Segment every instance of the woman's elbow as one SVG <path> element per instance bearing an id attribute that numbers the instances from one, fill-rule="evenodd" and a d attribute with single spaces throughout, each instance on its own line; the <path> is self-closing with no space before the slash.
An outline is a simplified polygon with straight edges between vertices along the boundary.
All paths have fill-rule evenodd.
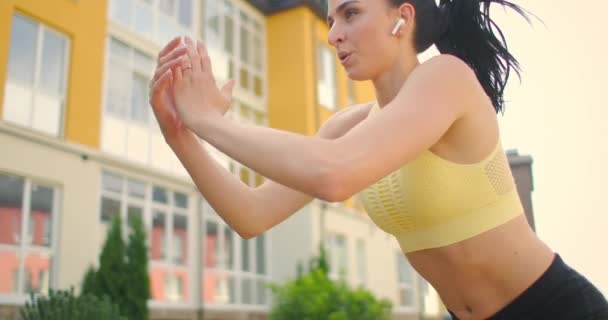
<path id="1" fill-rule="evenodd" d="M 318 179 L 316 196 L 317 198 L 327 202 L 341 202 L 349 199 L 352 195 L 347 178 L 337 170 L 332 170 L 324 174 Z"/>

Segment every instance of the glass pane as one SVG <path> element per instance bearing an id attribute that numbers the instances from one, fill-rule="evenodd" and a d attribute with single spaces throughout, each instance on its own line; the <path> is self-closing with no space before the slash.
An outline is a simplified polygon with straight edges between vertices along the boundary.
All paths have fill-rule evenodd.
<path id="1" fill-rule="evenodd" d="M 174 229 L 173 232 L 173 262 L 177 264 L 184 265 L 188 263 L 187 257 L 188 247 L 188 234 L 187 230 L 188 220 L 186 216 L 179 215 L 175 214 L 173 224 Z"/>
<path id="2" fill-rule="evenodd" d="M 228 78 L 233 79 L 235 75 L 235 69 L 234 62 L 231 60 L 229 60 L 228 63 Z"/>
<path id="3" fill-rule="evenodd" d="M 254 66 L 259 70 L 263 69 L 262 68 L 262 43 L 260 38 L 256 36 L 253 41 L 253 60 Z"/>
<path id="4" fill-rule="evenodd" d="M 255 76 L 254 79 L 254 92 L 256 96 L 261 97 L 263 96 L 263 85 L 262 80 L 259 76 Z"/>
<path id="5" fill-rule="evenodd" d="M 234 235 L 232 230 L 229 226 L 225 226 L 224 233 L 224 246 L 225 244 L 224 253 L 224 260 L 222 265 L 227 269 L 234 270 Z"/>
<path id="6" fill-rule="evenodd" d="M 213 271 L 206 270 L 204 274 L 202 286 L 203 290 L 203 302 L 206 304 L 228 304 L 236 302 L 236 284 L 233 276 Z"/>
<path id="7" fill-rule="evenodd" d="M 357 263 L 359 282 L 363 285 L 366 281 L 366 261 L 365 242 L 361 240 L 357 240 Z"/>
<path id="8" fill-rule="evenodd" d="M 234 48 L 234 25 L 232 17 L 228 16 L 225 16 L 224 19 L 225 28 L 224 33 L 225 38 L 224 39 L 224 48 L 227 52 L 232 53 L 233 53 Z"/>
<path id="9" fill-rule="evenodd" d="M 411 290 L 404 288 L 400 289 L 399 301 L 401 306 L 413 306 L 414 304 L 414 296 L 412 290 Z"/>
<path id="10" fill-rule="evenodd" d="M 251 271 L 250 262 L 250 241 L 249 241 L 245 239 L 241 239 L 241 249 L 242 257 L 241 255 L 242 266 L 242 270 L 247 272 Z"/>
<path id="11" fill-rule="evenodd" d="M 262 275 L 266 274 L 266 251 L 265 236 L 266 235 L 262 234 L 255 238 L 256 244 L 256 269 L 257 273 Z"/>
<path id="12" fill-rule="evenodd" d="M 245 304 L 252 304 L 253 302 L 253 280 L 249 278 L 243 278 L 241 283 L 242 287 L 242 303 Z"/>
<path id="13" fill-rule="evenodd" d="M 114 38 L 111 38 L 110 47 L 110 55 L 111 59 L 114 59 L 119 60 L 125 62 L 129 62 L 130 60 L 131 52 L 132 50 L 130 46 L 121 41 Z"/>
<path id="14" fill-rule="evenodd" d="M 120 22 L 128 26 L 130 20 L 131 12 L 131 0 L 112 0 L 111 5 L 111 16 L 113 20 Z"/>
<path id="15" fill-rule="evenodd" d="M 110 191 L 118 193 L 122 193 L 123 187 L 123 179 L 119 176 L 107 173 L 103 173 L 102 180 L 102 182 L 103 190 Z"/>
<path id="16" fill-rule="evenodd" d="M 139 207 L 141 206 L 133 205 L 129 205 L 127 211 L 127 217 L 129 224 L 132 220 L 133 222 L 133 219 L 138 218 L 143 221 L 143 208 Z"/>
<path id="17" fill-rule="evenodd" d="M 249 52 L 250 48 L 249 45 L 250 39 L 249 34 L 249 30 L 243 26 L 241 26 L 240 31 L 241 31 L 240 36 L 240 56 L 243 63 L 249 63 L 249 56 L 250 56 Z"/>
<path id="18" fill-rule="evenodd" d="M 249 88 L 249 73 L 247 69 L 245 68 L 241 68 L 240 71 L 240 80 L 239 82 L 241 87 L 246 89 Z"/>
<path id="19" fill-rule="evenodd" d="M 265 179 L 262 175 L 258 174 L 257 173 L 255 177 L 256 181 L 256 187 L 257 187 L 261 186 L 264 182 L 264 178 Z"/>
<path id="20" fill-rule="evenodd" d="M 23 84 L 31 87 L 34 83 L 34 74 L 36 63 L 36 49 L 38 25 L 29 19 L 19 15 L 14 15 L 12 21 L 12 28 L 11 32 L 8 69 L 8 78 L 13 81 L 17 81 Z"/>
<path id="21" fill-rule="evenodd" d="M 210 47 L 221 47 L 220 34 L 220 10 L 221 2 L 217 1 L 205 1 L 205 10 L 206 18 L 202 21 L 207 21 L 206 34 L 204 38 Z"/>
<path id="22" fill-rule="evenodd" d="M 398 253 L 398 262 L 399 282 L 402 284 L 407 284 L 411 285 L 413 280 L 412 277 L 412 271 L 408 263 L 403 255 L 404 254 Z"/>
<path id="23" fill-rule="evenodd" d="M 180 24 L 186 27 L 191 27 L 192 25 L 192 13 L 193 11 L 192 0 L 182 0 L 180 1 L 179 14 L 179 20 Z"/>
<path id="24" fill-rule="evenodd" d="M 24 280 L 24 290 L 26 294 L 32 293 L 37 294 L 47 294 L 50 286 L 51 268 L 51 258 L 46 254 L 34 253 L 30 253 L 25 257 Z"/>
<path id="25" fill-rule="evenodd" d="M 128 180 L 127 184 L 129 196 L 137 198 L 144 199 L 146 194 L 146 185 L 143 183 L 139 181 L 133 180 Z"/>
<path id="26" fill-rule="evenodd" d="M 241 167 L 240 170 L 240 178 L 243 183 L 247 185 L 251 184 L 250 183 L 250 180 L 249 169 L 245 168 L 246 167 Z"/>
<path id="27" fill-rule="evenodd" d="M 267 299 L 268 289 L 266 286 L 266 281 L 261 279 L 256 282 L 256 303 L 259 305 L 264 305 L 267 303 Z"/>
<path id="28" fill-rule="evenodd" d="M 183 301 L 187 298 L 186 295 L 186 283 L 185 278 L 186 274 L 176 273 L 165 273 L 165 279 L 164 284 L 166 296 L 166 300 L 174 302 L 179 302 Z"/>
<path id="29" fill-rule="evenodd" d="M 138 1 L 136 5 L 135 16 L 135 30 L 140 33 L 149 36 L 153 34 L 154 22 L 154 18 L 152 9 L 149 4 L 142 3 Z"/>
<path id="30" fill-rule="evenodd" d="M 172 16 L 174 15 L 175 1 L 176 0 L 159 0 L 159 7 L 161 12 L 167 15 Z"/>
<path id="31" fill-rule="evenodd" d="M 347 258 L 346 240 L 345 240 L 344 236 L 339 236 L 337 237 L 336 238 L 336 249 L 338 256 L 338 269 L 337 271 L 341 274 L 347 274 L 348 271 Z"/>
<path id="32" fill-rule="evenodd" d="M 264 113 L 260 112 L 254 112 L 255 118 L 255 124 L 258 125 L 262 126 L 265 125 L 266 121 L 266 117 Z"/>
<path id="33" fill-rule="evenodd" d="M 22 209 L 23 205 L 24 179 L 13 176 L 9 176 L 0 174 L 0 244 L 16 245 L 20 243 L 20 239 L 23 217 Z"/>
<path id="34" fill-rule="evenodd" d="M 120 215 L 120 201 L 113 199 L 105 197 L 102 197 L 101 204 L 101 221 L 104 222 L 110 222 L 113 218 L 116 215 Z"/>
<path id="35" fill-rule="evenodd" d="M 51 188 L 40 186 L 33 184 L 31 192 L 31 206 L 30 225 L 31 227 L 28 233 L 28 239 L 32 242 L 27 242 L 37 246 L 51 247 L 51 236 L 52 232 L 51 228 L 52 224 L 53 198 L 54 194 Z"/>
<path id="36" fill-rule="evenodd" d="M 154 59 L 148 55 L 140 51 L 135 49 L 133 58 L 134 60 L 134 67 L 139 71 L 145 73 L 143 74 L 151 75 L 155 68 L 156 67 L 156 63 Z"/>
<path id="37" fill-rule="evenodd" d="M 121 119 L 127 119 L 129 104 L 131 71 L 126 66 L 124 63 L 119 63 L 113 60 L 109 62 L 108 72 L 107 89 L 106 110 L 108 113 Z"/>
<path id="38" fill-rule="evenodd" d="M 187 195 L 183 193 L 175 192 L 174 195 L 174 205 L 177 207 L 187 209 L 188 207 L 188 199 Z"/>
<path id="39" fill-rule="evenodd" d="M 150 269 L 150 275 L 149 273 L 150 283 L 150 287 L 151 299 L 157 301 L 163 301 L 167 300 L 167 292 L 168 290 L 166 282 L 166 278 L 169 274 L 169 270 L 166 266 L 161 266 L 153 265 Z"/>
<path id="40" fill-rule="evenodd" d="M 166 189 L 158 187 L 159 186 L 154 186 L 153 191 L 153 200 L 160 203 L 167 204 L 168 202 L 168 194 Z"/>
<path id="41" fill-rule="evenodd" d="M 41 87 L 53 93 L 61 95 L 64 93 L 65 61 L 66 53 L 66 40 L 55 32 L 45 28 L 44 32 L 42 58 L 40 74 L 40 83 Z"/>
<path id="42" fill-rule="evenodd" d="M 150 255 L 152 260 L 164 260 L 166 257 L 166 244 L 167 240 L 166 229 L 166 214 L 162 212 L 155 210 L 153 214 L 152 228 L 151 237 L 151 249 Z"/>
<path id="43" fill-rule="evenodd" d="M 216 268 L 218 265 L 218 256 L 220 251 L 220 247 L 218 229 L 218 224 L 214 222 L 207 222 L 206 226 L 205 235 L 204 234 L 205 240 L 205 246 L 203 249 L 203 253 L 204 259 L 203 263 L 205 267 L 210 268 Z"/>
<path id="44" fill-rule="evenodd" d="M 2 279 L 0 282 L 0 294 L 13 293 L 18 293 L 19 273 L 19 264 L 20 258 L 17 249 L 13 250 L 0 250 L 0 279 Z M 0 233 L 0 237 L 5 237 L 4 232 Z M 5 226 L 3 223 L 1 226 Z"/>
<path id="45" fill-rule="evenodd" d="M 149 116 L 148 87 L 149 79 L 145 77 L 138 74 L 133 74 L 132 87 L 131 105 L 131 109 L 130 116 L 133 121 L 146 126 L 148 124 Z"/>

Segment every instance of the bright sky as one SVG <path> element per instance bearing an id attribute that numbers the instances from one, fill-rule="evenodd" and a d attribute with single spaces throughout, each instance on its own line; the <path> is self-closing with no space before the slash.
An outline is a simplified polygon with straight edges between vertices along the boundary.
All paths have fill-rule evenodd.
<path id="1" fill-rule="evenodd" d="M 515 0 L 515 2 L 535 14 L 542 22 L 535 20 L 531 26 L 514 14 L 505 13 L 500 9 L 493 12 L 496 21 L 505 33 L 511 51 L 522 64 L 522 82 L 516 77 L 511 78 L 506 95 L 508 103 L 505 115 L 499 118 L 505 147 L 514 148 L 533 157 L 533 172 L 535 183 L 533 202 L 538 234 L 573 267 L 586 276 L 608 296 L 608 166 L 608 144 L 604 139 L 608 134 L 606 122 L 608 116 L 607 87 L 608 63 L 606 59 L 608 20 L 604 18 L 608 9 L 608 1 L 593 0 L 582 3 L 550 0 Z"/>
<path id="2" fill-rule="evenodd" d="M 521 154 L 532 156 L 534 185 L 533 205 L 538 235 L 569 264 L 591 280 L 608 297 L 608 193 L 608 142 L 604 141 L 608 134 L 608 82 L 606 78 L 608 74 L 608 37 L 604 30 L 608 30 L 608 20 L 604 17 L 608 11 L 608 2 L 604 0 L 590 0 L 580 4 L 561 0 L 511 0 L 536 15 L 531 25 L 510 10 L 506 11 L 495 5 L 491 14 L 506 36 L 510 51 L 519 60 L 522 70 L 521 83 L 515 74 L 510 78 L 505 97 L 507 104 L 505 114 L 499 116 L 504 147 L 508 149 L 518 149 Z M 437 53 L 431 50 L 422 55 L 422 59 Z"/>

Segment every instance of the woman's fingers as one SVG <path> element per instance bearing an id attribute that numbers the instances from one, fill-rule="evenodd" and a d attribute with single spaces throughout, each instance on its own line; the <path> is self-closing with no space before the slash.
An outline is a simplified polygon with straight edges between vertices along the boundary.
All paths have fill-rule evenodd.
<path id="1" fill-rule="evenodd" d="M 151 87 L 150 93 L 149 102 L 152 106 L 157 112 L 161 112 L 165 109 L 167 109 L 166 106 L 159 109 L 159 105 L 165 101 L 164 96 L 167 92 L 168 86 L 171 82 L 172 78 L 172 71 L 169 69 L 155 81 Z"/>
<path id="2" fill-rule="evenodd" d="M 157 62 L 160 62 L 161 58 L 162 58 L 169 53 L 180 44 L 182 39 L 181 36 L 180 37 L 176 37 L 171 40 L 159 53 L 157 58 Z"/>
<path id="3" fill-rule="evenodd" d="M 172 60 L 166 62 L 161 66 L 156 69 L 153 79 L 151 81 L 152 85 L 160 76 L 164 75 L 167 70 L 170 70 L 175 68 L 181 66 L 182 62 L 182 57 L 184 56 L 181 56 L 177 57 Z"/>
<path id="4" fill-rule="evenodd" d="M 197 40 L 197 50 L 198 54 L 200 57 L 200 61 L 201 67 L 204 72 L 209 72 L 212 76 L 213 74 L 211 63 L 206 46 L 201 42 Z"/>

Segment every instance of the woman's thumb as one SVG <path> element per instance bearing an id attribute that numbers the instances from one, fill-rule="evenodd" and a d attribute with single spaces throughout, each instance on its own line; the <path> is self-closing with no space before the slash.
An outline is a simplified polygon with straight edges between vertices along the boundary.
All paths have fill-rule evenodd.
<path id="1" fill-rule="evenodd" d="M 232 80 L 230 80 L 220 89 L 221 93 L 224 98 L 230 101 L 232 98 L 233 92 L 236 82 L 233 78 Z"/>

